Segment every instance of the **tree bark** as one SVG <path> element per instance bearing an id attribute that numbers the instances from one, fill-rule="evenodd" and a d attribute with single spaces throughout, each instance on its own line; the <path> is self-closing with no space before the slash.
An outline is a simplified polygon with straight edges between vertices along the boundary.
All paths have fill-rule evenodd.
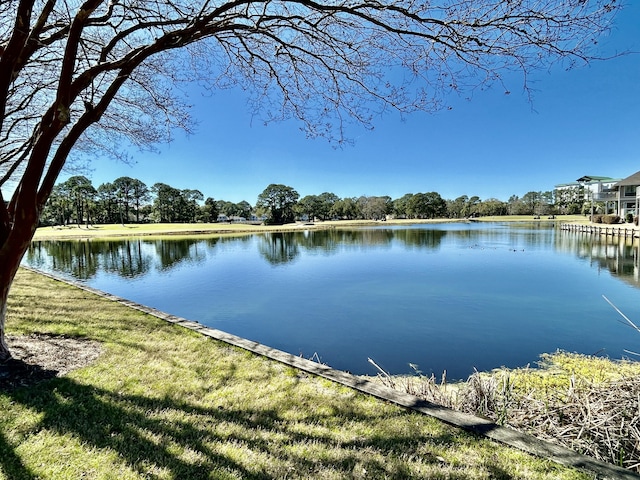
<path id="1" fill-rule="evenodd" d="M 5 339 L 6 332 L 5 327 L 7 308 L 7 303 L 10 289 L 23 257 L 29 246 L 37 226 L 40 211 L 36 202 L 36 194 L 22 195 L 24 184 L 20 184 L 11 202 L 12 206 L 9 213 L 5 208 L 5 214 L 12 219 L 12 223 L 2 225 L 0 229 L 0 362 L 12 358 Z"/>
<path id="2" fill-rule="evenodd" d="M 0 362 L 4 362 L 12 357 L 6 342 L 6 332 L 5 327 L 8 297 L 11 286 L 19 267 L 22 258 L 25 252 L 28 247 L 31 236 L 27 236 L 25 240 L 19 243 L 20 254 L 16 255 L 17 252 L 8 246 L 6 242 L 0 249 Z"/>
<path id="3" fill-rule="evenodd" d="M 5 362 L 12 357 L 7 344 L 5 336 L 5 325 L 7 305 L 8 289 L 4 287 L 0 295 L 0 363 Z"/>

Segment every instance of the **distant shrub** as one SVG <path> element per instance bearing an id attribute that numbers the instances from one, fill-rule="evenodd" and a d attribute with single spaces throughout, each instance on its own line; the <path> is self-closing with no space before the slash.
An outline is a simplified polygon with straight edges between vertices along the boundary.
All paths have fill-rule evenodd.
<path id="1" fill-rule="evenodd" d="M 626 216 L 626 223 L 632 223 L 634 220 L 633 214 L 631 213 L 627 213 Z"/>
<path id="2" fill-rule="evenodd" d="M 620 216 L 616 215 L 605 215 L 603 216 L 602 217 L 602 223 L 609 224 L 616 224 L 620 223 L 621 219 Z"/>

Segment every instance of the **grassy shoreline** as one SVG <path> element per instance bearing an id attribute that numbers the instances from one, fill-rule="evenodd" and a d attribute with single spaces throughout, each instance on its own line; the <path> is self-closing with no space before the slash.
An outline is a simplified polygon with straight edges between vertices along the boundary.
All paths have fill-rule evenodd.
<path id="1" fill-rule="evenodd" d="M 472 435 L 422 415 L 409 412 L 300 371 L 205 338 L 31 272 L 20 271 L 10 295 L 8 333 L 28 335 L 34 333 L 99 341 L 104 352 L 94 364 L 32 388 L 0 393 L 0 405 L 6 412 L 0 432 L 0 479 L 39 478 L 275 478 L 458 478 L 586 479 L 595 477 L 591 473 L 570 469 Z M 237 224 L 172 224 L 76 226 L 38 229 L 33 240 L 76 239 L 178 235 L 242 235 L 262 232 L 448 222 L 462 220 L 395 220 L 384 222 L 352 221 L 272 226 Z M 477 221 L 532 222 L 531 216 L 521 217 L 482 217 Z M 559 223 L 587 223 L 583 216 L 572 216 L 553 219 Z"/>
<path id="2" fill-rule="evenodd" d="M 332 221 L 309 223 L 301 222 L 283 225 L 237 224 L 214 223 L 168 224 L 129 224 L 93 225 L 88 227 L 84 225 L 59 226 L 38 228 L 34 236 L 34 240 L 75 239 L 124 237 L 178 235 L 237 235 L 267 232 L 277 232 L 319 229 L 347 228 L 372 226 L 395 225 L 428 224 L 459 222 L 470 222 L 464 219 L 439 219 L 427 220 L 413 219 L 409 220 L 399 219 L 386 221 L 356 220 Z M 543 218 L 534 220 L 532 216 L 516 216 L 482 217 L 473 220 L 480 222 L 525 222 L 548 223 L 554 222 L 567 223 L 589 223 L 584 216 L 576 215 L 558 216 L 554 219 Z"/>
<path id="3" fill-rule="evenodd" d="M 10 295 L 7 324 L 11 334 L 44 334 L 100 341 L 104 353 L 91 365 L 38 385 L 1 393 L 0 479 L 145 478 L 235 479 L 244 478 L 409 478 L 476 479 L 499 478 L 540 479 L 589 479 L 594 475 L 560 466 L 495 443 L 311 375 L 215 341 L 108 300 L 32 272 L 20 271 Z"/>

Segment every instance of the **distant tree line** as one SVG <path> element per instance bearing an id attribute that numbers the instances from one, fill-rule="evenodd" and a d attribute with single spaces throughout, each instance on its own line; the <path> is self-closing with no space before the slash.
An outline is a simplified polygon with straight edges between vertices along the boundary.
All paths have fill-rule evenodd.
<path id="1" fill-rule="evenodd" d="M 396 199 L 386 196 L 339 197 L 329 192 L 301 197 L 293 187 L 280 184 L 271 184 L 259 195 L 254 206 L 244 200 L 238 203 L 206 197 L 198 190 L 176 188 L 164 183 L 157 183 L 150 187 L 137 178 L 120 177 L 109 183 L 103 183 L 96 188 L 86 176 L 73 176 L 56 185 L 40 218 L 41 225 L 136 223 L 166 223 L 255 221 L 276 224 L 289 223 L 298 220 L 306 221 L 340 219 L 350 220 L 359 219 L 382 220 L 389 218 L 418 219 L 453 218 L 511 215 L 549 215 L 559 213 L 578 213 L 583 206 L 569 208 L 563 203 L 564 197 L 556 199 L 553 192 L 529 192 L 521 197 L 514 195 L 506 202 L 493 198 L 483 200 L 476 196 L 461 196 L 453 200 L 444 200 L 438 192 L 408 193 Z"/>

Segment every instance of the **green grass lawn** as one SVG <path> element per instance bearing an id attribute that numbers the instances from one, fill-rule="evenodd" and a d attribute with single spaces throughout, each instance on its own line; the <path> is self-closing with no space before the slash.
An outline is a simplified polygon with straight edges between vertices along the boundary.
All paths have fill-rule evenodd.
<path id="1" fill-rule="evenodd" d="M 343 478 L 514 479 L 585 479 L 594 477 L 474 436 L 433 419 L 353 391 L 333 383 L 221 343 L 76 288 L 27 271 L 19 272 L 10 295 L 7 324 L 10 334 L 45 333 L 93 340 L 102 343 L 103 353 L 92 365 L 31 387 L 0 393 L 0 479 L 226 479 Z"/>
<path id="2" fill-rule="evenodd" d="M 207 223 L 151 223 L 147 224 L 131 224 L 123 225 L 119 224 L 97 225 L 88 226 L 84 225 L 77 225 L 46 227 L 38 228 L 33 240 L 44 240 L 52 238 L 79 238 L 136 236 L 190 234 L 221 234 L 228 233 L 235 234 L 250 233 L 258 231 L 280 230 L 284 228 L 296 228 L 296 224 L 288 226 L 268 226 L 249 224 Z"/>

